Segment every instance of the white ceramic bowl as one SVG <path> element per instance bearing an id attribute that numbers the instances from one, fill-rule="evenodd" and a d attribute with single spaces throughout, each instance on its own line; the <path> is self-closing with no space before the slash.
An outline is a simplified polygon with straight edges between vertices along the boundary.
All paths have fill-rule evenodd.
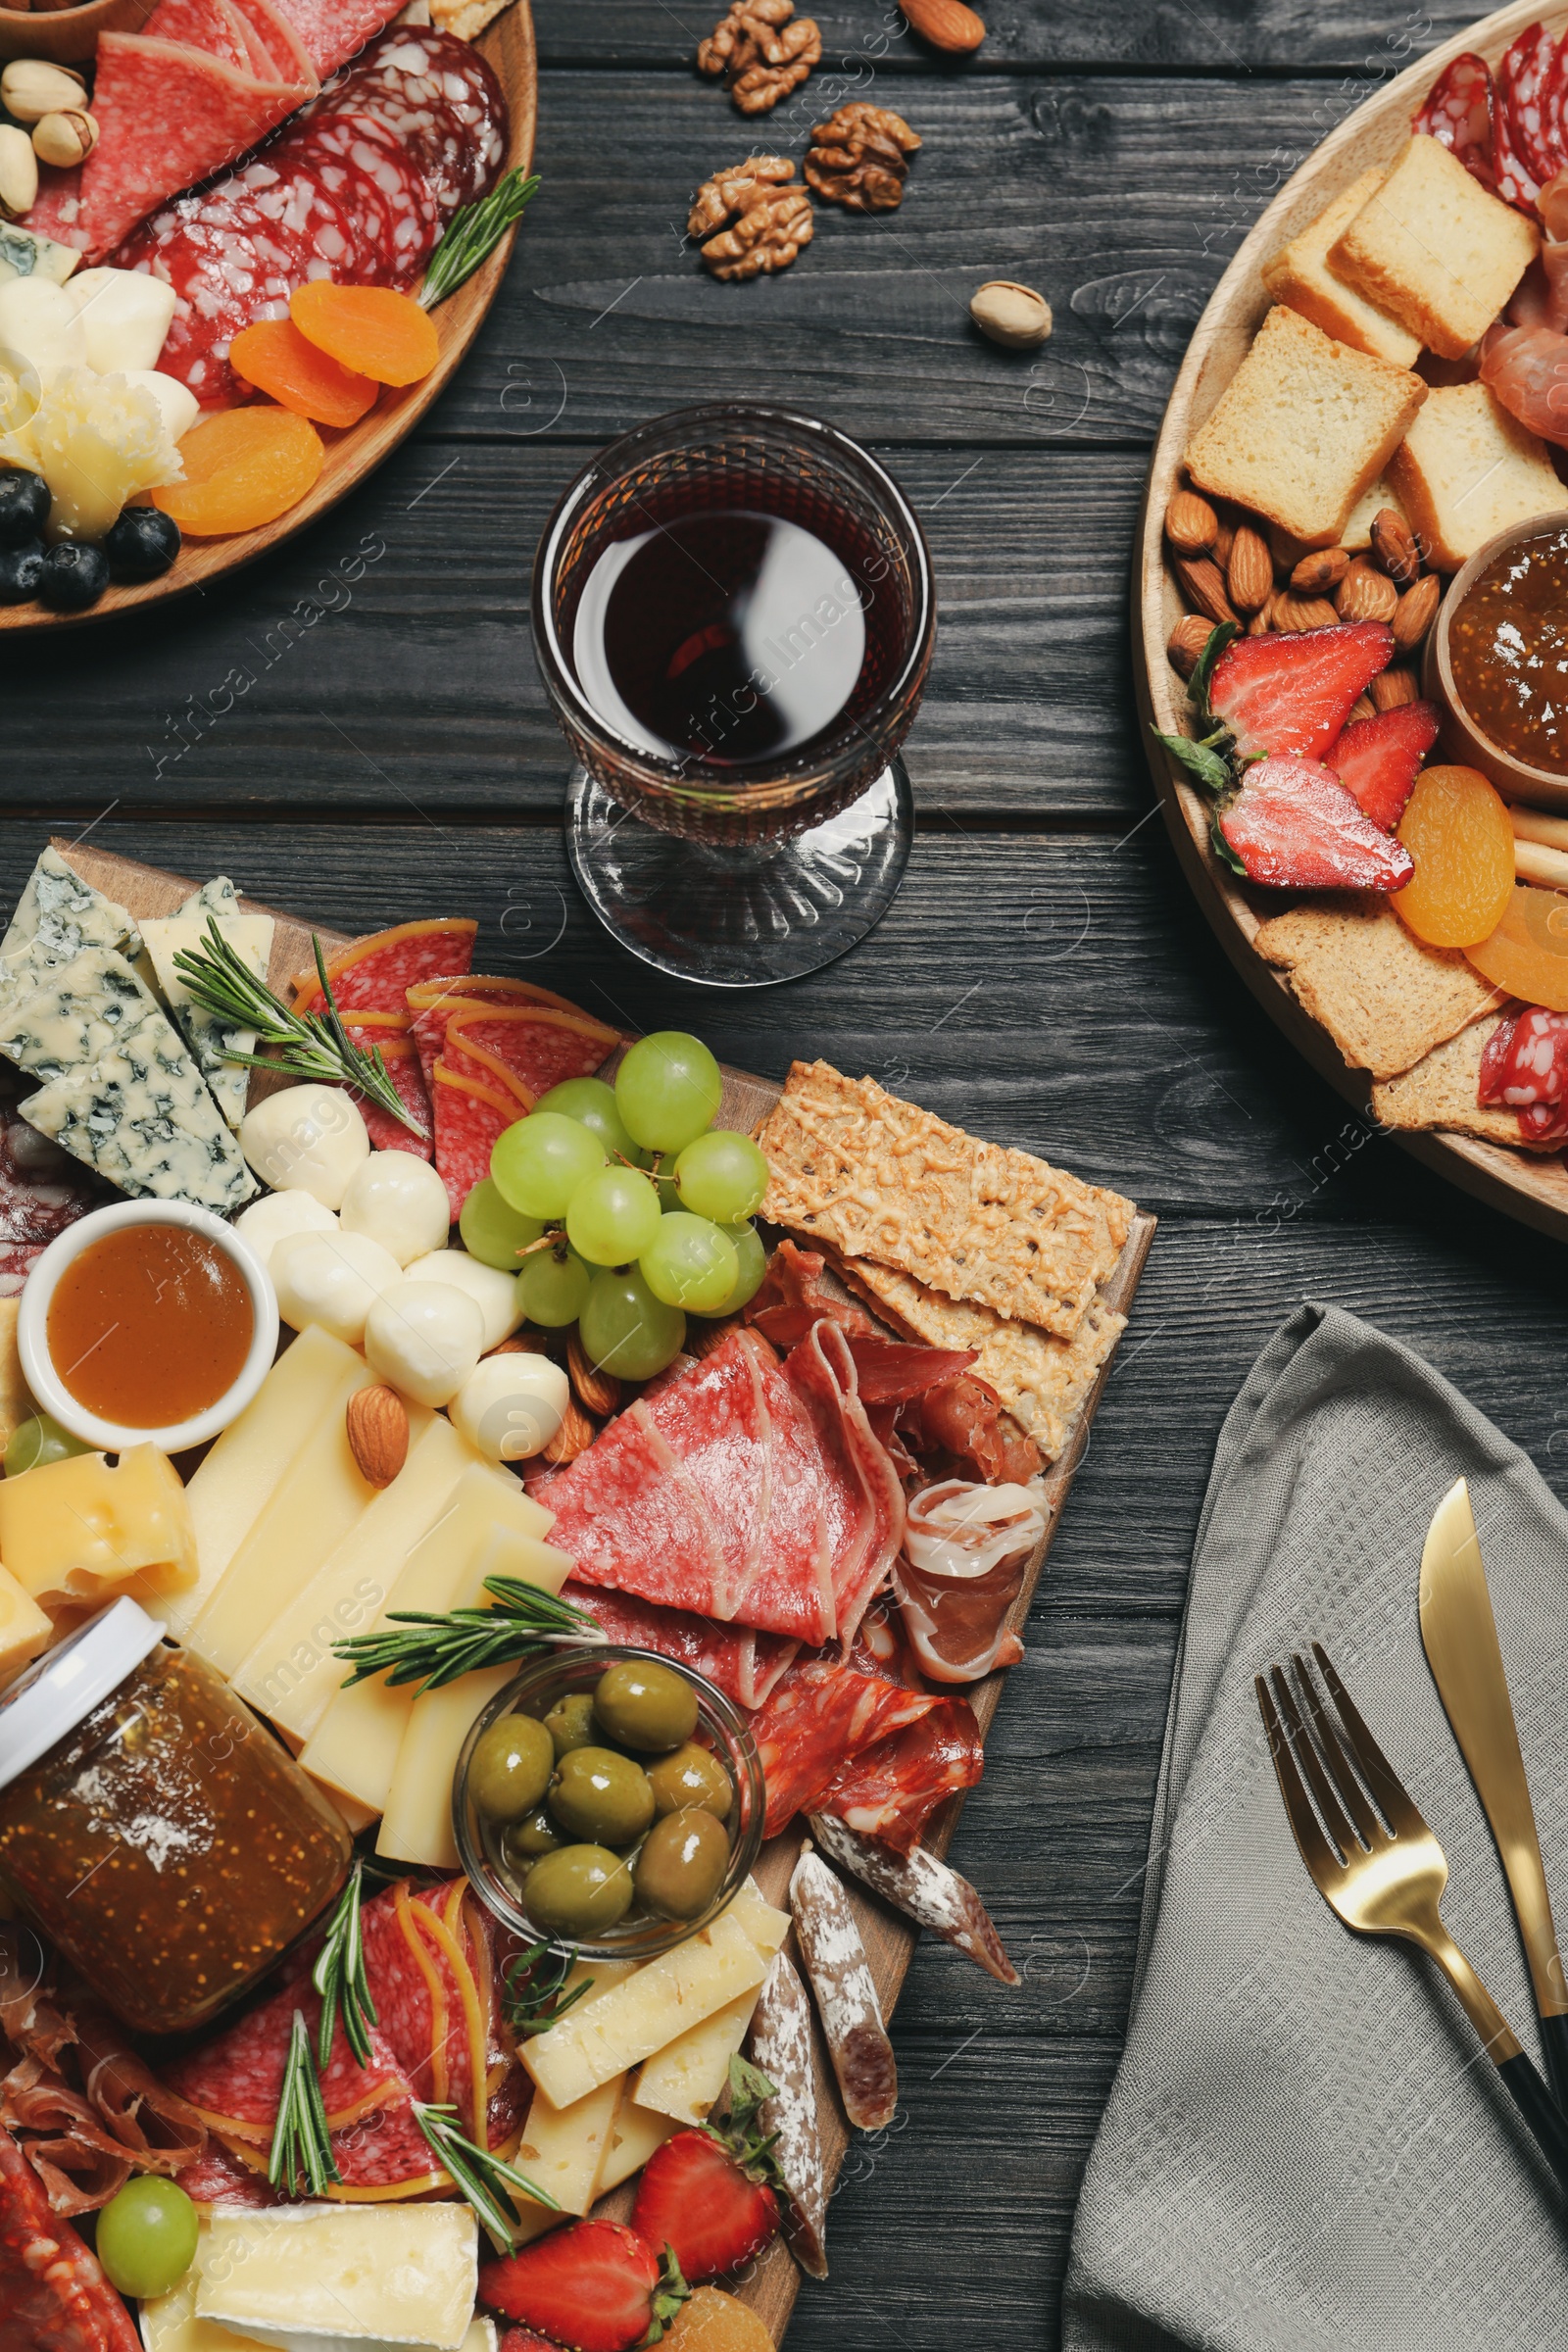
<path id="1" fill-rule="evenodd" d="M 69 1432 L 94 1448 L 115 1453 L 140 1444 L 152 1444 L 171 1454 L 208 1442 L 234 1419 L 255 1395 L 274 1359 L 279 1328 L 276 1295 L 266 1267 L 256 1250 L 228 1225 L 200 1207 L 177 1201 L 139 1199 L 92 1212 L 66 1230 L 44 1250 L 25 1281 L 18 1319 L 18 1345 L 25 1382 L 37 1405 Z M 57 1373 L 47 1348 L 47 1314 L 57 1284 L 68 1265 L 85 1249 L 115 1229 L 143 1224 L 177 1226 L 206 1236 L 229 1257 L 244 1282 L 253 1312 L 253 1339 L 240 1374 L 223 1396 L 202 1413 L 174 1425 L 144 1427 L 117 1424 L 94 1415 L 75 1399 Z"/>

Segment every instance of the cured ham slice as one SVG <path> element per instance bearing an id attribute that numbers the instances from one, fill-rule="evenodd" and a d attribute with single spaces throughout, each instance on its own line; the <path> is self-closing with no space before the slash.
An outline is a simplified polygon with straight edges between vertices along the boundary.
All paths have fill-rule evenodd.
<path id="1" fill-rule="evenodd" d="M 103 2125 L 87 2100 L 36 2058 L 24 2057 L 0 2083 L 0 2127 L 23 2135 L 25 2156 L 42 2181 L 52 2213 L 70 2217 L 102 2208 L 129 2179 L 132 2167 L 129 2151 Z"/>
<path id="2" fill-rule="evenodd" d="M 819 1316 L 838 1322 L 848 1334 L 871 1339 L 875 1330 L 870 1317 L 858 1303 L 833 1296 L 825 1287 L 826 1258 L 819 1252 L 804 1250 L 786 1236 L 771 1254 L 763 1281 L 744 1311 L 747 1324 L 760 1331 L 776 1348 L 792 1348 Z"/>
<path id="3" fill-rule="evenodd" d="M 1541 438 L 1568 447 L 1568 337 L 1544 326 L 1511 327 L 1498 323 L 1490 328 L 1482 341 L 1480 374 L 1502 407 Z"/>
<path id="4" fill-rule="evenodd" d="M 1023 1645 L 1004 1628 L 1030 1558 L 1046 1528 L 1046 1513 L 1033 1491 L 1022 1485 L 988 1486 L 950 1481 L 927 1490 L 909 1504 L 904 1551 L 895 1570 L 895 1586 L 905 1626 L 925 1675 L 943 1684 L 971 1682 L 1021 1657 Z"/>
<path id="5" fill-rule="evenodd" d="M 591 1613 L 611 1641 L 653 1650 L 698 1671 L 739 1705 L 751 1709 L 761 1706 L 797 1653 L 798 1643 L 747 1628 L 718 1626 L 706 1617 L 665 1608 L 629 1594 L 582 1586 L 571 1580 L 564 1589 L 563 1597 Z"/>
<path id="6" fill-rule="evenodd" d="M 51 2213 L 39 2179 L 10 2135 L 0 2128 L 0 2352 L 141 2352 L 139 2334 L 122 2300 L 108 2282 L 95 2257 L 69 2223 Z"/>
<path id="7" fill-rule="evenodd" d="M 849 1759 L 947 1703 L 931 1695 L 821 1657 L 796 1661 L 752 1722 L 767 1793 L 764 1836 L 775 1836 L 801 1810 L 825 1809 L 821 1803 Z"/>
<path id="8" fill-rule="evenodd" d="M 847 1649 L 873 1594 L 885 1580 L 904 1537 L 905 1503 L 902 1484 L 886 1450 L 874 1433 L 859 1398 L 854 1355 L 841 1327 L 824 1319 L 818 1322 L 788 1357 L 783 1374 L 811 1419 L 817 1435 L 825 1469 L 830 1470 L 832 1496 L 844 1515 L 842 1539 L 832 1544 L 832 1571 L 837 1636 Z"/>
<path id="9" fill-rule="evenodd" d="M 976 1785 L 983 1774 L 983 1748 L 974 1713 L 965 1700 L 947 1698 L 931 1703 L 920 1719 L 851 1757 L 811 1808 L 836 1817 L 857 1833 L 905 1852 L 916 1843 L 932 1812 L 949 1795 Z"/>

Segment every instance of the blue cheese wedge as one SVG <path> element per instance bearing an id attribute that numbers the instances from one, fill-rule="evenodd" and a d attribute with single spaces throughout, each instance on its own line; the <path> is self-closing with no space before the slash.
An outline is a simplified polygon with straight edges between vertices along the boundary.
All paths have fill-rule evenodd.
<path id="1" fill-rule="evenodd" d="M 0 1052 L 23 1069 L 44 1080 L 65 1078 L 96 1062 L 159 1010 L 153 997 L 123 957 L 112 950 L 90 947 L 65 964 L 20 964 L 13 973 L 16 989 L 0 1013 Z M 36 986 L 23 985 L 35 972 Z"/>
<path id="2" fill-rule="evenodd" d="M 154 1007 L 130 1034 L 91 1064 L 59 1079 L 20 1104 L 23 1118 L 127 1194 L 187 1200 L 225 1215 L 254 1196 L 256 1186 L 211 1094 L 167 1017 Z"/>
<path id="3" fill-rule="evenodd" d="M 77 266 L 81 256 L 76 250 L 15 222 L 0 221 L 0 285 L 19 277 L 32 276 L 63 285 Z"/>
<path id="4" fill-rule="evenodd" d="M 88 947 L 120 950 L 131 960 L 140 953 L 139 932 L 128 911 L 86 883 L 51 846 L 40 856 L 0 946 L 0 974 L 8 974 L 25 964 L 68 962 Z"/>
<path id="5" fill-rule="evenodd" d="M 218 877 L 189 898 L 172 916 L 143 920 L 141 930 L 145 953 L 159 991 L 188 1043 L 228 1125 L 237 1131 L 246 1110 L 250 1070 L 231 1056 L 256 1053 L 257 1033 L 193 1004 L 173 962 L 176 954 L 195 950 L 206 941 L 208 921 L 215 918 L 225 941 L 258 978 L 266 980 L 275 928 L 271 917 L 241 912 L 236 889 L 228 877 Z"/>

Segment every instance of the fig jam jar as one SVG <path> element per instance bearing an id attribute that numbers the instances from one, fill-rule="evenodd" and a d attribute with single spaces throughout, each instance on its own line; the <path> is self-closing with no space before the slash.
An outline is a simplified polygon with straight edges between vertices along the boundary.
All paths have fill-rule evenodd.
<path id="1" fill-rule="evenodd" d="M 1540 528 L 1497 556 L 1472 584 L 1448 626 L 1448 659 L 1460 703 L 1475 726 L 1512 759 L 1554 774 L 1568 776 L 1568 525 L 1544 520 Z"/>
<path id="2" fill-rule="evenodd" d="M 0 1695 L 0 1880 L 109 2007 L 135 2031 L 164 2034 L 197 2028 L 265 1974 L 334 1897 L 346 1878 L 351 1844 L 345 1825 L 292 1759 L 202 1659 L 163 1643 L 162 1629 L 131 1600 L 122 1596 L 46 1655 Z"/>

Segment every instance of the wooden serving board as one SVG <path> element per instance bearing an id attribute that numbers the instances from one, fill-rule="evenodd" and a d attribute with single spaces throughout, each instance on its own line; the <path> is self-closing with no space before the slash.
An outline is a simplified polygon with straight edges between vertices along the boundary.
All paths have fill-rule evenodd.
<path id="1" fill-rule="evenodd" d="M 500 288 L 518 229 L 514 225 L 480 269 L 432 312 L 441 347 L 436 367 L 424 380 L 401 389 L 383 389 L 375 407 L 357 424 L 341 431 L 318 425 L 325 448 L 325 462 L 313 489 L 283 515 L 256 530 L 210 538 L 187 537 L 171 570 L 143 584 L 112 585 L 91 609 L 79 613 L 55 612 L 39 602 L 0 607 L 0 633 L 83 627 L 126 611 L 175 599 L 240 568 L 314 522 L 347 497 L 411 432 L 442 393 L 463 361 Z M 537 64 L 529 0 L 515 0 L 475 44 L 497 73 L 508 100 L 512 130 L 503 169 L 529 170 L 537 124 Z"/>
<path id="2" fill-rule="evenodd" d="M 1241 977 L 1292 1043 L 1347 1101 L 1371 1117 L 1368 1073 L 1347 1067 L 1330 1035 L 1301 1009 L 1282 971 L 1264 960 L 1251 945 L 1261 922 L 1280 906 L 1241 881 L 1211 852 L 1208 803 L 1179 772 L 1149 730 L 1182 733 L 1187 696 L 1164 651 L 1170 631 L 1184 608 L 1164 560 L 1162 521 L 1188 444 L 1234 375 L 1272 301 L 1261 279 L 1261 267 L 1361 172 L 1393 163 L 1408 135 L 1412 115 L 1450 60 L 1467 50 L 1482 54 L 1494 68 L 1517 33 L 1536 22 L 1559 22 L 1528 0 L 1517 0 L 1423 57 L 1348 117 L 1311 155 L 1261 216 L 1222 276 L 1195 331 L 1163 419 L 1142 507 L 1132 592 L 1135 679 L 1144 745 L 1176 852 L 1200 906 Z M 1559 1156 L 1540 1157 L 1454 1133 L 1398 1131 L 1391 1136 L 1404 1151 L 1466 1192 L 1538 1229 L 1568 1240 L 1568 1172 Z"/>
<path id="3" fill-rule="evenodd" d="M 176 876 L 89 846 L 57 839 L 52 844 L 83 877 L 140 918 L 172 912 L 203 879 Z M 884 2016 L 891 2018 L 920 1933 L 909 1920 L 848 1878 L 845 1883 L 861 1930 Z M 1036 1589 L 1114 1360 L 1112 1353 L 1073 1426 L 1062 1454 L 1044 1476 L 1048 1522 L 1006 1624 L 1022 1638 Z M 781 2237 L 760 2259 L 739 2293 L 781 2342 L 802 2278 Z M 830 2197 L 852 2136 L 819 2030 L 813 2034 L 816 2088 L 827 2186 Z M 718 1120 L 723 1125 L 749 1132 L 771 1110 L 782 1091 L 776 1082 L 727 1067 Z M 277 925 L 268 978 L 275 990 L 313 964 L 313 927 L 282 910 L 246 899 L 249 908 L 272 915 Z M 1141 1212 L 1102 1296 L 1112 1308 L 1129 1316 L 1158 1221 Z M 805 1835 L 793 1827 L 764 1845 L 755 1876 L 769 1901 L 787 1909 L 787 1888 Z M 960 1690 L 974 1706 L 983 1739 L 1003 1696 L 1006 1674 L 999 1672 Z M 961 1792 L 948 1799 L 933 1816 L 922 1842 L 938 1854 L 947 1853 L 964 1802 Z M 634 2183 L 604 2200 L 600 2210 L 622 2219 L 630 2212 Z M 344 936 L 322 926 L 314 932 L 328 954 L 350 943 Z"/>

